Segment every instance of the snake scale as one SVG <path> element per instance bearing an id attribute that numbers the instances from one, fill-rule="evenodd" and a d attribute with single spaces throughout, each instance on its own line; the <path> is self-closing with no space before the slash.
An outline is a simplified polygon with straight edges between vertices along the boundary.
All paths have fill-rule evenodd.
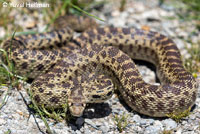
<path id="1" fill-rule="evenodd" d="M 73 38 L 73 29 L 66 27 L 58 30 L 54 30 L 50 32 L 30 35 L 17 36 L 4 42 L 2 47 L 7 50 L 11 49 L 10 58 L 14 63 L 19 74 L 23 75 L 25 74 L 32 78 L 35 78 L 31 86 L 31 90 L 33 94 L 34 99 L 38 105 L 44 105 L 45 107 L 56 108 L 60 107 L 67 103 L 69 107 L 71 114 L 75 116 L 82 116 L 86 103 L 96 103 L 103 102 L 111 97 L 116 84 L 123 87 L 118 89 L 124 100 L 133 110 L 145 115 L 156 117 L 163 117 L 170 113 L 177 112 L 182 112 L 194 105 L 197 95 L 198 84 L 190 73 L 185 70 L 182 64 L 180 52 L 173 41 L 165 36 L 156 32 L 149 31 L 133 28 L 115 28 L 113 27 L 93 28 L 84 32 L 76 38 Z M 135 64 L 132 59 L 136 59 L 145 60 L 151 62 L 156 66 L 157 73 L 162 85 L 153 85 L 145 82 L 137 69 Z"/>

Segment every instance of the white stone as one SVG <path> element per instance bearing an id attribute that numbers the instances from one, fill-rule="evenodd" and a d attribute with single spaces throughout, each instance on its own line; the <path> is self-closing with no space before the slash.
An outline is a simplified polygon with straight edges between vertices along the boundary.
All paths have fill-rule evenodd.
<path id="1" fill-rule="evenodd" d="M 180 128 L 174 133 L 177 134 L 182 134 L 182 129 Z"/>
<path id="2" fill-rule="evenodd" d="M 6 123 L 6 121 L 4 119 L 0 119 L 0 126 L 3 125 L 7 124 Z"/>
<path id="3" fill-rule="evenodd" d="M 174 120 L 170 119 L 165 119 L 167 120 L 163 120 L 162 122 L 165 127 L 166 131 L 167 130 L 175 129 L 177 126 L 177 124 Z"/>
<path id="4" fill-rule="evenodd" d="M 115 17 L 120 15 L 120 11 L 118 10 L 113 11 L 111 14 L 114 18 Z"/>
<path id="5" fill-rule="evenodd" d="M 134 122 L 139 123 L 141 121 L 141 117 L 138 115 L 134 115 L 132 119 Z"/>

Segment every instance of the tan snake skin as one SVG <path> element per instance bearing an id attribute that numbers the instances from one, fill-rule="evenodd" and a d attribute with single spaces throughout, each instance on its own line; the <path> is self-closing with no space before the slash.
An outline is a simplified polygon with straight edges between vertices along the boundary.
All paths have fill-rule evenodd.
<path id="1" fill-rule="evenodd" d="M 85 108 L 85 103 L 102 102 L 108 99 L 112 96 L 115 85 L 120 85 L 124 88 L 119 88 L 121 94 L 128 105 L 134 110 L 142 114 L 155 117 L 162 117 L 173 112 L 183 112 L 194 104 L 197 96 L 197 92 L 198 84 L 190 73 L 185 70 L 182 64 L 180 53 L 173 41 L 166 37 L 160 34 L 155 32 L 132 28 L 121 28 L 106 27 L 102 28 L 95 28 L 82 33 L 78 38 L 72 40 L 72 35 L 73 31 L 69 28 L 65 28 L 47 33 L 15 37 L 13 41 L 9 40 L 3 44 L 3 48 L 9 50 L 11 44 L 12 44 L 10 57 L 14 62 L 19 74 L 35 78 L 31 87 L 34 100 L 40 105 L 53 108 L 61 107 L 68 102 L 70 108 L 70 112 L 75 116 L 81 116 Z M 162 85 L 152 85 L 147 83 L 143 80 L 132 59 L 146 60 L 153 63 L 157 69 L 157 73 Z"/>

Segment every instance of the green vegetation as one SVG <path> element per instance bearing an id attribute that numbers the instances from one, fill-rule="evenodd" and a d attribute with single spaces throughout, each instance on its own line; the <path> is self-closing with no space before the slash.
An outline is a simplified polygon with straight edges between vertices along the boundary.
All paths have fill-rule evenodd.
<path id="1" fill-rule="evenodd" d="M 38 107 L 34 99 L 33 99 L 31 90 L 27 89 L 27 90 L 29 94 L 31 99 L 32 105 L 29 105 L 29 107 L 35 110 L 36 114 L 38 114 L 40 116 L 44 123 L 47 129 L 47 133 L 49 134 L 53 134 L 53 133 L 50 128 L 48 123 L 47 122 L 46 118 L 45 117 L 46 114 L 48 117 L 48 113 L 47 115 L 43 108 Z"/>
<path id="2" fill-rule="evenodd" d="M 69 114 L 70 115 L 67 115 L 68 111 L 68 105 L 67 101 L 62 107 L 63 108 L 56 109 L 52 109 L 54 108 L 50 109 L 48 107 L 48 109 L 43 106 L 39 107 L 37 105 L 32 97 L 33 96 L 30 89 L 27 89 L 27 93 L 28 91 L 30 98 L 31 96 L 32 104 L 29 105 L 29 106 L 32 110 L 33 108 L 35 112 L 36 110 L 36 114 L 54 119 L 55 121 L 60 122 L 64 120 L 68 120 L 67 121 L 71 119 L 73 117 Z"/>
<path id="3" fill-rule="evenodd" d="M 162 134 L 172 134 L 172 130 L 164 130 L 163 129 Z"/>
<path id="4" fill-rule="evenodd" d="M 17 75 L 15 72 L 15 69 L 13 64 L 12 61 L 9 60 L 9 56 L 7 52 L 4 50 L 0 48 L 0 55 L 4 57 L 4 60 L 0 62 L 0 76 L 1 76 L 0 80 L 1 80 L 0 82 L 0 86 L 7 86 L 8 88 L 8 89 L 4 97 L 2 102 L 0 104 L 0 109 L 5 105 L 8 95 L 8 94 L 13 87 L 19 87 L 19 80 L 25 80 L 25 78 Z M 10 49 L 12 46 L 12 41 L 10 44 Z M 15 34 L 15 32 L 12 37 L 13 38 Z"/>
<path id="5" fill-rule="evenodd" d="M 11 130 L 9 129 L 5 132 L 3 133 L 5 134 L 11 134 Z"/>
<path id="6" fill-rule="evenodd" d="M 199 31 L 200 29 L 200 13 L 199 15 L 200 9 L 200 0 L 179 0 L 185 4 L 185 8 L 184 10 L 180 10 L 177 12 L 181 20 L 182 19 L 186 21 L 192 21 L 196 20 L 196 27 Z"/>
<path id="7" fill-rule="evenodd" d="M 120 11 L 124 11 L 126 3 L 126 0 L 121 0 L 120 9 Z"/>
<path id="8" fill-rule="evenodd" d="M 122 116 L 115 115 L 114 118 L 114 120 L 118 130 L 120 133 L 123 132 L 123 131 L 127 126 L 129 122 L 128 123 L 128 119 L 129 115 L 124 113 L 123 114 Z"/>
<path id="9" fill-rule="evenodd" d="M 186 110 L 182 112 L 175 112 L 165 115 L 168 117 L 176 121 L 177 122 L 179 122 L 184 118 L 190 115 L 190 113 L 191 107 Z"/>
<path id="10" fill-rule="evenodd" d="M 184 64 L 185 62 L 185 66 L 188 71 L 192 73 L 195 78 L 197 77 L 197 73 L 200 73 L 200 45 L 198 44 L 194 44 L 190 43 L 192 44 L 191 47 L 192 48 L 186 48 L 191 55 L 191 57 L 187 59 L 185 59 Z"/>
<path id="11" fill-rule="evenodd" d="M 173 1 L 177 10 L 176 11 L 177 15 L 178 15 L 180 20 L 183 21 L 192 21 L 195 26 L 196 26 L 197 30 L 198 31 L 194 31 L 188 34 L 192 35 L 199 34 L 200 26 L 200 0 L 176 0 L 178 1 Z M 197 77 L 197 74 L 200 73 L 200 67 L 199 69 L 200 63 L 200 44 L 199 46 L 200 41 L 196 43 L 193 42 L 191 38 L 188 39 L 184 41 L 191 44 L 191 47 L 189 48 L 186 47 L 186 48 L 191 56 L 190 58 L 184 60 L 184 64 L 187 70 L 192 73 L 194 77 Z M 165 0 L 159 0 L 163 2 Z M 166 0 L 165 2 L 167 2 Z"/>
<path id="12" fill-rule="evenodd" d="M 200 20 L 200 13 L 199 15 L 200 9 L 200 1 L 198 0 L 181 0 L 187 7 L 188 14 L 187 12 L 187 18 L 189 15 L 191 19 L 195 19 Z"/>
<path id="13" fill-rule="evenodd" d="M 99 4 L 101 5 L 105 3 L 105 1 L 101 2 L 93 2 L 93 0 L 83 2 L 79 2 L 76 0 L 64 0 L 58 1 L 50 0 L 44 1 L 46 0 L 41 0 L 38 2 L 44 3 L 48 3 L 50 4 L 50 8 L 42 8 L 38 10 L 37 9 L 33 10 L 27 10 L 27 8 L 22 8 L 19 10 L 15 10 L 20 14 L 31 14 L 36 17 L 38 17 L 38 13 L 40 13 L 44 15 L 43 19 L 46 23 L 47 24 L 46 27 L 43 32 L 48 31 L 49 26 L 52 25 L 57 17 L 64 15 L 68 13 L 69 14 L 81 15 L 85 14 L 94 18 L 98 20 L 103 21 L 103 20 L 93 15 L 88 12 L 89 11 L 92 9 L 88 7 L 91 5 L 95 6 L 95 5 Z M 15 29 L 14 18 L 9 16 L 8 13 L 9 15 L 11 11 L 16 9 L 17 8 L 7 6 L 9 7 L 6 8 L 2 7 L 2 4 L 0 4 L 0 10 L 1 12 L 0 17 L 2 21 L 0 21 L 0 26 L 3 26 L 6 30 L 6 32 L 8 32 L 4 38 L 0 38 L 0 43 L 8 37 L 12 36 L 9 34 L 10 29 Z M 22 27 L 17 26 L 16 33 L 15 35 L 19 35 L 34 34 L 39 32 L 35 31 L 32 30 L 24 32 Z M 10 27 L 8 30 L 8 26 L 10 23 Z M 88 4 L 83 4 L 86 2 Z M 2 2 L 1 0 L 0 3 Z M 85 0 L 81 0 L 83 1 Z"/>

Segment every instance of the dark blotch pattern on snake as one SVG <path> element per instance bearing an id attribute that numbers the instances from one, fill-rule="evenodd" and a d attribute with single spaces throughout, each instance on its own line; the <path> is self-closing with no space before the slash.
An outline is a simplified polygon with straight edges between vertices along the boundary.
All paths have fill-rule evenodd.
<path id="1" fill-rule="evenodd" d="M 55 30 L 51 32 L 39 34 L 14 37 L 14 40 L 7 40 L 3 45 L 4 49 L 9 50 L 11 41 L 12 43 L 10 58 L 14 62 L 19 74 L 26 75 L 35 79 L 32 84 L 31 89 L 33 97 L 37 104 L 52 108 L 60 107 L 67 102 L 70 108 L 70 112 L 75 116 L 81 116 L 84 110 L 86 103 L 103 102 L 111 97 L 116 85 L 123 86 L 119 90 L 125 101 L 133 110 L 145 115 L 157 117 L 162 117 L 173 112 L 183 112 L 194 104 L 197 96 L 197 90 L 198 84 L 190 73 L 185 70 L 182 64 L 180 53 L 176 46 L 172 40 L 156 32 L 148 31 L 132 28 L 116 28 L 112 27 L 94 28 L 82 33 L 79 37 L 72 39 L 73 30 L 67 27 L 59 30 Z M 162 85 L 154 85 L 146 83 L 142 78 L 136 67 L 132 59 L 146 60 L 156 65 L 157 73 Z"/>

